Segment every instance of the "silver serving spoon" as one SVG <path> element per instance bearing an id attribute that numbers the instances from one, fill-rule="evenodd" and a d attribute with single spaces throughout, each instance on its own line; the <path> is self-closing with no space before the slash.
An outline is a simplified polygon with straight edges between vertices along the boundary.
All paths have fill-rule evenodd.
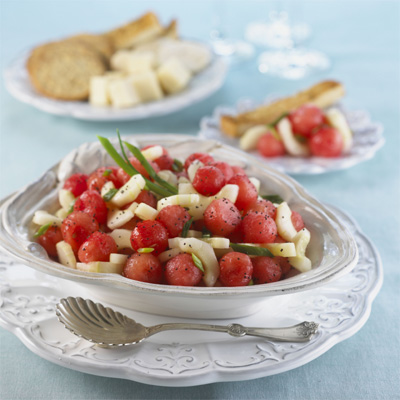
<path id="1" fill-rule="evenodd" d="M 79 297 L 68 297 L 60 300 L 56 307 L 56 313 L 59 320 L 69 330 L 76 335 L 104 347 L 111 347 L 129 345 L 138 343 L 152 335 L 167 330 L 198 330 L 220 332 L 225 332 L 236 337 L 248 335 L 261 337 L 272 340 L 290 342 L 308 342 L 317 331 L 319 324 L 306 321 L 290 327 L 278 328 L 262 328 L 246 327 L 235 323 L 225 326 L 207 324 L 185 323 L 168 323 L 147 327 L 110 308 Z"/>

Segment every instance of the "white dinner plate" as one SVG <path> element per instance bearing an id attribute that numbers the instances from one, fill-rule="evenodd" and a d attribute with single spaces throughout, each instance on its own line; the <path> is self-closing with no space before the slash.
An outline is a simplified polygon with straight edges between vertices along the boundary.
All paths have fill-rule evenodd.
<path id="1" fill-rule="evenodd" d="M 380 257 L 375 247 L 362 233 L 354 220 L 335 208 L 331 208 L 353 233 L 356 239 L 360 255 L 358 263 L 350 273 L 337 280 L 320 287 L 292 295 L 272 312 L 265 313 L 261 312 L 235 321 L 247 326 L 284 326 L 307 320 L 319 323 L 319 331 L 309 343 L 280 343 L 252 337 L 234 338 L 226 334 L 195 331 L 181 331 L 165 332 L 151 337 L 140 345 L 110 349 L 100 348 L 85 340 L 75 336 L 59 323 L 55 314 L 55 306 L 60 298 L 68 296 L 88 297 L 83 289 L 73 283 L 45 274 L 13 261 L 3 254 L 0 263 L 0 325 L 15 334 L 31 351 L 53 363 L 76 370 L 100 376 L 121 378 L 154 385 L 169 386 L 191 386 L 215 382 L 247 380 L 276 374 L 297 368 L 315 359 L 336 344 L 355 334 L 365 323 L 369 316 L 372 303 L 382 285 L 383 275 Z M 157 316 L 113 307 L 146 326 L 166 322 L 191 320 Z M 205 323 L 228 324 L 233 320 L 212 320 Z"/>
<path id="2" fill-rule="evenodd" d="M 288 174 L 306 174 L 308 175 L 325 173 L 333 171 L 347 169 L 359 163 L 372 158 L 379 149 L 383 146 L 385 141 L 383 137 L 383 127 L 380 123 L 372 122 L 369 114 L 365 111 L 360 110 L 354 111 L 347 110 L 339 105 L 347 120 L 353 133 L 353 144 L 349 152 L 337 158 L 309 157 L 295 157 L 287 155 L 282 157 L 270 158 L 266 158 L 262 156 L 256 151 L 249 152 L 262 161 L 279 170 Z M 235 107 L 229 107 L 221 106 L 216 108 L 211 116 L 203 117 L 200 123 L 200 130 L 198 136 L 209 139 L 214 139 L 235 147 L 239 148 L 239 140 L 225 135 L 220 129 L 220 119 L 221 115 L 236 115 L 254 109 L 260 105 L 249 99 L 243 99 L 238 102 Z M 269 103 L 274 98 L 270 97 L 263 102 L 263 104 Z"/>
<path id="3" fill-rule="evenodd" d="M 123 109 L 118 109 L 110 107 L 94 107 L 87 102 L 79 101 L 65 101 L 48 98 L 36 92 L 30 82 L 26 67 L 26 62 L 30 53 L 30 49 L 17 57 L 4 72 L 5 85 L 10 94 L 19 100 L 45 112 L 52 114 L 71 117 L 83 120 L 108 121 L 121 120 L 134 120 L 169 114 L 180 110 L 206 98 L 219 89 L 224 82 L 227 71 L 227 63 L 220 57 L 213 55 L 210 65 L 193 77 L 188 86 L 185 90 L 174 95 L 167 96 L 160 100 L 147 103 L 134 107 Z"/>

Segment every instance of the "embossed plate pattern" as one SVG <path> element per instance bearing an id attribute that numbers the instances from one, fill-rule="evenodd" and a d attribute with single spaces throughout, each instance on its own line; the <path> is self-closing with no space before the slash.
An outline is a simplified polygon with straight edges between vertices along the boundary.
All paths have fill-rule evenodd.
<path id="1" fill-rule="evenodd" d="M 49 275 L 45 275 L 23 265 L 15 263 L 2 253 L 0 265 L 0 325 L 12 332 L 33 352 L 54 363 L 80 371 L 101 376 L 124 378 L 148 384 L 167 386 L 190 386 L 216 382 L 245 380 L 268 376 L 294 369 L 313 360 L 336 344 L 356 333 L 368 319 L 372 303 L 382 284 L 383 274 L 379 255 L 373 244 L 363 235 L 355 221 L 340 211 L 332 207 L 333 211 L 347 224 L 355 236 L 360 254 L 359 262 L 351 272 L 338 280 L 316 289 L 291 295 L 290 301 L 277 308 L 274 314 L 260 312 L 251 316 L 231 321 L 254 326 L 284 326 L 303 320 L 313 320 L 320 324 L 319 333 L 308 343 L 276 343 L 257 338 L 232 338 L 220 333 L 176 331 L 162 333 L 137 346 L 111 349 L 103 349 L 75 336 L 64 328 L 55 316 L 55 305 L 62 296 L 86 296 L 83 290 L 70 282 Z M 189 320 L 157 316 L 121 309 L 123 313 L 145 324 Z"/>

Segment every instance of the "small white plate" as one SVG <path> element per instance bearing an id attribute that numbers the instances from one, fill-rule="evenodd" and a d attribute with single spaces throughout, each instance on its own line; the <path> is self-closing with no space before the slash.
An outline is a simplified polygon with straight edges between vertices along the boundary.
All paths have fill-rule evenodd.
<path id="1" fill-rule="evenodd" d="M 87 294 L 81 287 L 65 280 L 40 272 L 16 262 L 1 253 L 0 272 L 0 325 L 14 334 L 33 352 L 51 362 L 75 370 L 100 376 L 121 378 L 154 385 L 167 386 L 191 386 L 217 382 L 247 380 L 273 375 L 299 367 L 313 360 L 327 351 L 336 344 L 355 334 L 366 322 L 370 314 L 372 302 L 382 286 L 383 273 L 379 255 L 375 247 L 362 233 L 354 220 L 335 208 L 330 207 L 355 236 L 359 250 L 360 257 L 357 265 L 350 273 L 335 281 L 317 288 L 291 295 L 290 302 L 278 305 L 274 311 L 260 312 L 249 317 L 234 320 L 208 321 L 203 322 L 226 325 L 235 321 L 247 326 L 288 326 L 304 320 L 314 321 L 320 324 L 319 331 L 309 343 L 280 343 L 258 338 L 233 338 L 226 334 L 196 331 L 183 331 L 165 332 L 150 338 L 137 346 L 111 349 L 103 349 L 73 335 L 56 319 L 55 306 L 61 297 L 80 296 L 87 298 Z M 146 325 L 168 322 L 191 320 L 158 316 L 112 307 Z"/>
<path id="2" fill-rule="evenodd" d="M 221 57 L 213 56 L 211 64 L 193 78 L 189 84 L 188 88 L 180 93 L 166 97 L 160 100 L 143 104 L 135 107 L 124 109 L 117 109 L 110 107 L 94 107 L 87 102 L 79 101 L 64 101 L 48 98 L 38 93 L 33 87 L 30 82 L 26 67 L 26 62 L 31 51 L 26 51 L 14 60 L 4 72 L 4 78 L 6 87 L 10 94 L 19 100 L 45 112 L 52 114 L 63 116 L 67 116 L 83 120 L 105 121 L 124 120 L 134 120 L 169 114 L 185 108 L 206 98 L 219 89 L 224 82 L 227 71 L 227 64 Z"/>
<path id="3" fill-rule="evenodd" d="M 287 155 L 282 157 L 272 158 L 266 158 L 259 155 L 258 151 L 251 151 L 250 153 L 272 167 L 289 174 L 305 174 L 309 175 L 325 173 L 349 168 L 359 163 L 372 158 L 375 154 L 383 145 L 385 141 L 383 137 L 383 126 L 379 123 L 372 122 L 369 115 L 366 111 L 350 111 L 338 106 L 345 115 L 347 120 L 354 135 L 352 148 L 349 153 L 337 158 L 307 157 L 294 157 Z M 211 116 L 203 117 L 200 123 L 200 130 L 198 134 L 201 138 L 214 139 L 235 147 L 239 148 L 239 141 L 224 134 L 220 129 L 220 119 L 221 115 L 236 115 L 254 109 L 260 105 L 249 99 L 243 99 L 238 102 L 235 107 L 231 107 L 221 106 L 216 108 Z M 262 103 L 266 104 L 273 101 L 271 96 Z"/>

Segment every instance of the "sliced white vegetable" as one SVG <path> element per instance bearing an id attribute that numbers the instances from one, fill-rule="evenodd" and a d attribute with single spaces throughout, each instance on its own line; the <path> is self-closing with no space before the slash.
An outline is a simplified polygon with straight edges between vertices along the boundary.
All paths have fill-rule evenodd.
<path id="1" fill-rule="evenodd" d="M 288 242 L 290 243 L 268 243 L 259 245 L 262 246 L 260 247 L 266 248 L 271 251 L 271 253 L 275 256 L 289 257 L 296 256 L 296 248 L 294 243 L 292 242 Z"/>
<path id="2" fill-rule="evenodd" d="M 140 203 L 137 207 L 135 211 L 135 215 L 139 217 L 140 219 L 145 220 L 153 220 L 157 217 L 158 213 L 158 211 L 145 203 Z"/>
<path id="3" fill-rule="evenodd" d="M 192 182 L 196 174 L 198 169 L 204 166 L 204 164 L 200 161 L 195 159 L 189 167 L 187 171 L 189 179 Z"/>
<path id="4" fill-rule="evenodd" d="M 114 240 L 116 243 L 118 250 L 124 249 L 127 248 L 131 249 L 132 248 L 130 239 L 132 231 L 125 229 L 116 229 L 109 233 L 109 234 Z"/>
<path id="5" fill-rule="evenodd" d="M 129 203 L 135 200 L 145 186 L 145 181 L 143 177 L 139 174 L 137 174 L 130 178 L 130 179 L 126 184 L 122 186 L 114 196 L 111 201 L 111 203 L 119 207 Z"/>
<path id="6" fill-rule="evenodd" d="M 61 241 L 56 244 L 56 248 L 59 261 L 62 265 L 69 267 L 73 269 L 76 269 L 76 259 L 73 251 L 71 246 L 66 242 L 65 241 Z"/>
<path id="7" fill-rule="evenodd" d="M 229 200 L 233 203 L 235 203 L 236 202 L 239 191 L 239 186 L 237 185 L 231 184 L 227 184 L 214 196 L 210 196 L 211 201 L 209 202 L 211 203 L 212 200 L 217 199 L 224 198 Z"/>
<path id="8" fill-rule="evenodd" d="M 249 151 L 257 148 L 257 144 L 260 137 L 267 133 L 268 133 L 269 129 L 266 125 L 257 125 L 248 129 L 240 139 L 239 143 L 239 147 L 243 150 L 245 151 Z"/>
<path id="9" fill-rule="evenodd" d="M 171 249 L 159 254 L 158 257 L 159 261 L 162 263 L 169 261 L 171 259 L 177 255 L 183 253 L 179 248 L 175 247 L 176 248 Z"/>
<path id="10" fill-rule="evenodd" d="M 257 191 L 257 193 L 259 193 L 261 184 L 259 179 L 258 179 L 254 177 L 250 177 L 249 179 L 250 181 L 255 187 Z"/>
<path id="11" fill-rule="evenodd" d="M 297 234 L 297 232 L 293 225 L 291 218 L 292 213 L 287 203 L 283 201 L 277 208 L 276 219 L 275 219 L 279 235 L 284 239 L 290 242 L 292 242 L 294 238 Z"/>
<path id="12" fill-rule="evenodd" d="M 163 154 L 163 149 L 162 147 L 157 145 L 144 150 L 141 150 L 142 155 L 149 161 L 152 161 L 162 156 Z"/>
<path id="13" fill-rule="evenodd" d="M 121 274 L 123 271 L 124 265 L 122 264 L 117 264 L 109 262 L 98 262 L 94 261 L 96 262 L 84 263 L 77 263 L 76 266 L 77 269 L 83 271 L 87 272 L 106 273 L 112 273 Z"/>
<path id="14" fill-rule="evenodd" d="M 198 192 L 194 189 L 193 185 L 189 182 L 185 183 L 179 183 L 178 188 L 178 193 L 181 194 L 198 194 Z"/>
<path id="15" fill-rule="evenodd" d="M 156 174 L 162 179 L 174 186 L 177 186 L 178 184 L 178 179 L 174 173 L 172 171 L 168 170 L 162 170 Z"/>
<path id="16" fill-rule="evenodd" d="M 297 156 L 306 156 L 310 154 L 309 148 L 304 144 L 300 143 L 295 137 L 292 131 L 291 123 L 288 118 L 282 118 L 277 125 L 277 129 L 280 136 L 284 144 L 285 148 L 290 155 Z"/>
<path id="17" fill-rule="evenodd" d="M 115 186 L 113 182 L 112 181 L 108 181 L 102 186 L 101 191 L 101 196 L 104 197 L 111 189 L 115 189 Z"/>
<path id="18" fill-rule="evenodd" d="M 202 232 L 193 230 L 188 230 L 187 235 L 187 237 L 202 238 Z"/>
<path id="19" fill-rule="evenodd" d="M 211 245 L 213 249 L 229 249 L 230 244 L 230 240 L 227 238 L 217 237 L 213 237 L 211 238 L 203 238 L 199 239 Z"/>
<path id="20" fill-rule="evenodd" d="M 336 108 L 332 108 L 327 110 L 325 114 L 326 117 L 331 126 L 338 130 L 342 136 L 343 140 L 343 151 L 348 151 L 352 145 L 353 137 L 352 132 L 349 126 L 345 117 L 341 111 Z"/>
<path id="21" fill-rule="evenodd" d="M 296 248 L 296 257 L 289 257 L 289 263 L 300 272 L 306 272 L 312 269 L 312 265 L 311 260 L 305 256 L 307 247 L 310 241 L 311 234 L 305 227 L 299 231 L 294 239 L 294 241 Z"/>
<path id="22" fill-rule="evenodd" d="M 135 212 L 139 205 L 139 203 L 134 202 L 126 209 L 132 212 L 134 215 L 135 213 Z"/>
<path id="23" fill-rule="evenodd" d="M 199 203 L 200 197 L 199 195 L 195 194 L 180 194 L 176 195 L 160 199 L 157 204 L 157 210 L 159 211 L 163 208 L 170 205 L 180 205 L 183 207 L 187 207 L 198 204 Z"/>
<path id="24" fill-rule="evenodd" d="M 66 218 L 68 216 L 69 212 L 69 211 L 63 208 L 61 208 L 55 212 L 55 216 L 62 219 L 62 220 Z"/>
<path id="25" fill-rule="evenodd" d="M 178 184 L 185 183 L 190 183 L 190 180 L 187 178 L 183 176 L 180 176 L 178 179 Z"/>
<path id="26" fill-rule="evenodd" d="M 118 264 L 125 264 L 128 258 L 128 255 L 115 253 L 111 253 L 110 256 L 109 260 L 111 263 Z"/>
<path id="27" fill-rule="evenodd" d="M 210 287 L 214 286 L 219 276 L 220 270 L 218 261 L 216 257 L 213 249 L 211 245 L 201 240 L 194 238 L 174 238 L 169 240 L 169 245 L 171 248 L 178 247 L 184 252 L 190 253 L 194 253 L 202 262 L 205 271 L 204 273 L 203 280 L 206 286 Z"/>
<path id="28" fill-rule="evenodd" d="M 39 211 L 36 211 L 32 220 L 35 224 L 42 226 L 43 225 L 50 224 L 53 226 L 61 226 L 62 222 L 62 219 L 45 211 L 41 210 L 37 210 Z"/>
<path id="29" fill-rule="evenodd" d="M 111 211 L 108 213 L 107 224 L 108 228 L 112 230 L 113 230 L 122 226 L 131 220 L 134 216 L 134 214 L 129 210 L 114 210 L 116 211 Z"/>
<path id="30" fill-rule="evenodd" d="M 75 199 L 75 197 L 71 191 L 65 189 L 61 189 L 59 192 L 59 202 L 62 208 L 69 210 L 71 206 L 71 205 Z"/>

